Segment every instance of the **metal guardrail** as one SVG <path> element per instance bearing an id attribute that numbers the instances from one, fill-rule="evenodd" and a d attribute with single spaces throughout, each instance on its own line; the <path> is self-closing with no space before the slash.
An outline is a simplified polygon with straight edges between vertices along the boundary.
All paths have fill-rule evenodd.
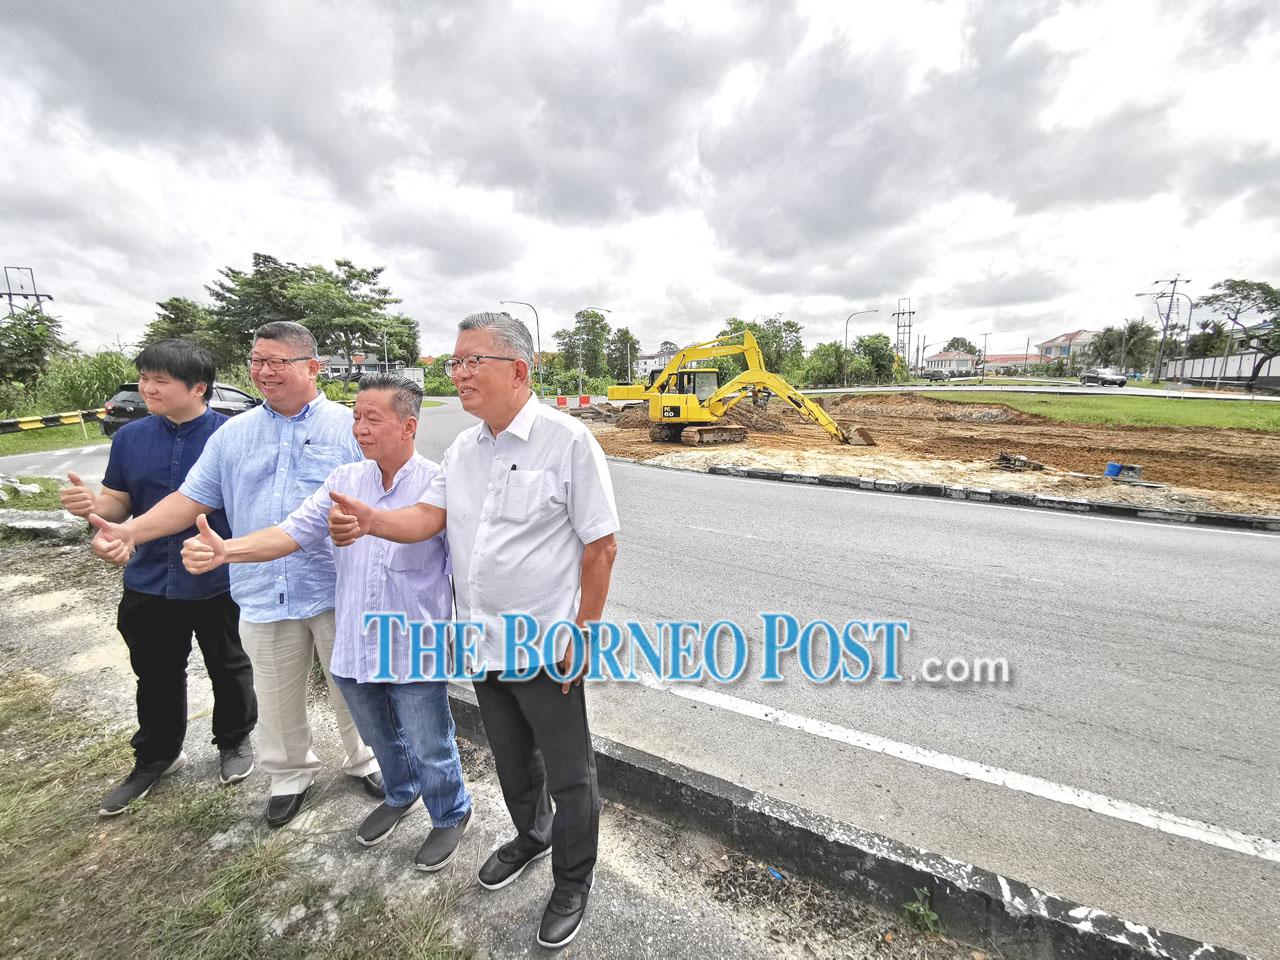
<path id="1" fill-rule="evenodd" d="M 58 426 L 81 424 L 83 429 L 86 422 L 90 421 L 97 422 L 104 418 L 106 412 L 105 407 L 92 410 L 75 411 L 57 414 L 0 420 L 0 435 Z"/>

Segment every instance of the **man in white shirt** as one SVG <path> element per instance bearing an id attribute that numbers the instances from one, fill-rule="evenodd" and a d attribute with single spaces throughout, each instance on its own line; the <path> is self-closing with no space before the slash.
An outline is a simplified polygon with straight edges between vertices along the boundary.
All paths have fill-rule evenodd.
<path id="1" fill-rule="evenodd" d="M 447 551 L 442 535 L 419 543 L 397 544 L 371 537 L 333 553 L 336 570 L 336 627 L 330 669 L 361 735 L 377 757 L 385 783 L 385 801 L 357 828 L 357 839 L 366 846 L 382 842 L 422 799 L 434 825 L 415 858 L 416 868 L 433 873 L 451 861 L 471 820 L 471 800 L 464 784 L 448 701 L 444 664 L 437 665 L 430 653 L 414 659 L 407 624 L 449 620 L 452 610 Z M 415 452 L 414 441 L 422 399 L 421 387 L 399 376 L 374 373 L 362 379 L 353 414 L 353 433 L 365 460 L 337 467 L 316 491 L 280 523 L 225 541 L 201 520 L 200 533 L 185 542 L 181 556 L 188 571 L 202 574 L 225 563 L 263 563 L 315 547 L 329 538 L 330 491 L 339 491 L 388 509 L 415 504 L 438 472 L 438 466 Z M 387 614 L 387 648 L 381 642 L 382 628 L 377 620 L 366 624 L 366 614 Z M 399 630 L 390 622 L 399 617 Z"/>
<path id="2" fill-rule="evenodd" d="M 533 341 L 523 324 L 502 314 L 484 313 L 464 319 L 448 369 L 465 409 L 482 422 L 462 432 L 447 450 L 439 473 L 416 506 L 385 512 L 340 494 L 331 495 L 340 508 L 329 521 L 337 548 L 367 534 L 406 544 L 428 538 L 445 528 L 453 561 L 459 619 L 482 622 L 485 630 L 478 656 L 487 669 L 473 684 L 505 798 L 518 836 L 495 850 L 478 872 L 481 885 L 496 890 L 514 881 L 530 862 L 551 852 L 554 890 L 539 927 L 538 942 L 545 947 L 564 947 L 577 933 L 584 915 L 597 853 L 599 797 L 581 680 L 564 684 L 541 669 L 528 680 L 502 679 L 503 667 L 545 668 L 548 652 L 562 676 L 581 670 L 585 663 L 571 663 L 566 630 L 557 635 L 553 652 L 535 644 L 525 665 L 505 662 L 503 613 L 529 614 L 542 632 L 560 619 L 583 625 L 601 619 L 616 551 L 617 514 L 604 454 L 585 425 L 540 403 L 529 388 Z"/>

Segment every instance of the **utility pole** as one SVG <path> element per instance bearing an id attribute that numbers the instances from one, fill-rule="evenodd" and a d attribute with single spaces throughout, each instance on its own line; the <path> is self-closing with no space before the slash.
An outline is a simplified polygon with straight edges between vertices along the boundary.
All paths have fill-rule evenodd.
<path id="1" fill-rule="evenodd" d="M 32 268 L 24 267 L 13 267 L 5 266 L 4 270 L 6 285 L 6 290 L 3 295 L 8 298 L 9 312 L 11 316 L 15 313 L 14 302 L 15 298 L 20 297 L 24 302 L 25 309 L 27 299 L 34 299 L 34 306 L 39 313 L 43 314 L 42 300 L 53 301 L 53 296 L 39 292 L 34 279 L 34 272 Z"/>
<path id="2" fill-rule="evenodd" d="M 1029 360 L 1029 348 L 1030 342 L 1028 336 L 1024 350 L 1024 377 L 1028 376 L 1027 375 Z"/>
<path id="3" fill-rule="evenodd" d="M 983 333 L 984 344 L 982 352 L 980 378 L 980 383 L 984 381 L 987 351 L 987 338 L 989 337 L 989 333 Z"/>
<path id="4" fill-rule="evenodd" d="M 1158 383 L 1161 378 L 1161 365 L 1163 357 L 1163 352 L 1169 326 L 1174 298 L 1177 292 L 1178 283 L 1190 283 L 1190 280 L 1182 280 L 1180 274 L 1168 281 L 1156 281 L 1151 285 L 1158 286 L 1168 284 L 1172 286 L 1169 295 L 1169 302 L 1164 319 L 1161 339 L 1158 349 L 1153 379 L 1153 383 Z M 1157 299 L 1157 311 L 1158 309 L 1158 297 Z"/>
<path id="5" fill-rule="evenodd" d="M 895 353 L 905 358 L 909 356 L 911 340 L 911 331 L 912 319 L 915 311 L 911 309 L 911 298 L 898 298 L 898 308 L 893 315 L 897 325 L 897 337 L 895 347 Z"/>

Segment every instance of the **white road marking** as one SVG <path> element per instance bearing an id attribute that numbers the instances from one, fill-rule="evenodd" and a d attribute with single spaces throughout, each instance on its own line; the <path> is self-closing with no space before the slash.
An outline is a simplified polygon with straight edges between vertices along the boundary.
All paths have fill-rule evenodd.
<path id="1" fill-rule="evenodd" d="M 641 675 L 639 682 L 648 687 L 764 721 L 934 769 L 1031 795 L 1165 833 L 1182 837 L 1273 862 L 1280 862 L 1280 842 L 1187 818 L 1050 781 L 881 737 L 795 714 L 713 690 L 688 684 L 669 684 Z"/>

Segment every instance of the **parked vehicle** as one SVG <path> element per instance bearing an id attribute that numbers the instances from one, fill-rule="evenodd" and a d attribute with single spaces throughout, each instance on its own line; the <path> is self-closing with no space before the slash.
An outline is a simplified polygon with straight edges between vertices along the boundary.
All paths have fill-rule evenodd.
<path id="1" fill-rule="evenodd" d="M 139 383 L 134 382 L 121 385 L 119 389 L 104 405 L 106 412 L 101 424 L 102 435 L 110 437 L 121 425 L 150 415 L 139 391 Z M 218 412 L 232 416 L 260 405 L 263 401 L 232 385 L 215 382 L 208 405 Z"/>
<path id="2" fill-rule="evenodd" d="M 1079 378 L 1079 382 L 1083 385 L 1096 384 L 1105 386 L 1110 385 L 1124 387 L 1128 381 L 1126 375 L 1107 368 L 1091 368 L 1084 371 Z"/>
<path id="3" fill-rule="evenodd" d="M 950 372 L 946 370 L 930 369 L 923 372 L 923 379 L 930 381 L 948 381 L 952 378 Z"/>

